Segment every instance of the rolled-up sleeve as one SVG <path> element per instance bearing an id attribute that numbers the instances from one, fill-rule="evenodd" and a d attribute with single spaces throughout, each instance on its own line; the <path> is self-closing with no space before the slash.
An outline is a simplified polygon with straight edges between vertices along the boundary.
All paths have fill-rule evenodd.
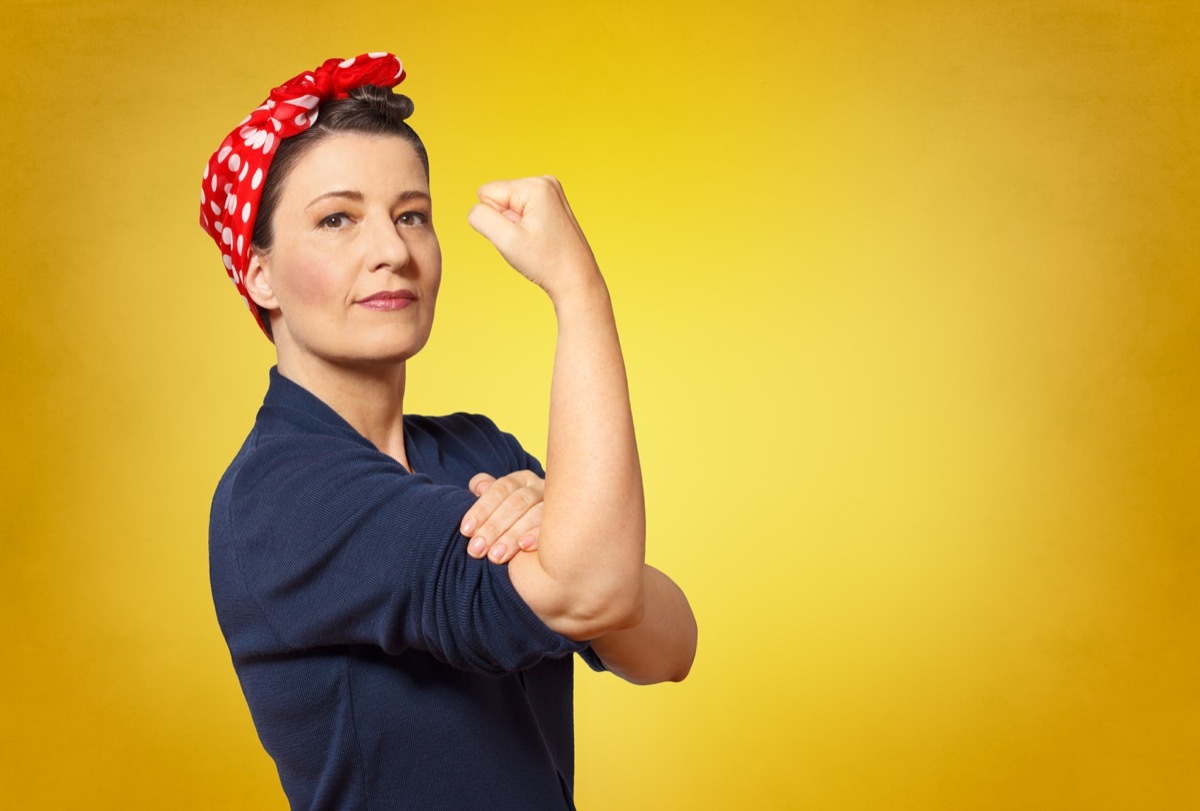
<path id="1" fill-rule="evenodd" d="M 496 674 L 527 668 L 544 658 L 563 656 L 586 648 L 548 629 L 514 590 L 505 567 L 466 555 L 467 540 L 458 532 L 461 518 L 476 498 L 468 491 L 410 473 L 376 450 L 339 437 L 321 436 L 298 441 L 290 437 L 270 439 L 249 451 L 231 485 L 227 515 L 213 517 L 228 522 L 224 530 L 241 589 L 269 633 L 253 633 L 254 647 L 273 637 L 282 652 L 350 645 L 372 645 L 392 654 L 418 648 L 457 668 Z M 237 656 L 238 639 L 230 637 L 231 648 Z M 244 654 L 269 654 L 261 649 Z"/>

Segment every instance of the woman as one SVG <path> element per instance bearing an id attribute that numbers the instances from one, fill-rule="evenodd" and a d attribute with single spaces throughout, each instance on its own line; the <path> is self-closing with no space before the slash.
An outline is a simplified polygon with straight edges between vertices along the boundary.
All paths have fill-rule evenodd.
<path id="1" fill-rule="evenodd" d="M 594 258 L 557 182 L 545 177 L 486 184 L 467 220 L 514 268 L 547 292 L 558 319 L 545 481 L 538 463 L 484 417 L 460 414 L 435 419 L 403 414 L 406 363 L 429 337 L 441 272 L 424 147 L 406 122 L 412 102 L 390 91 L 405 75 L 391 54 L 369 54 L 345 61 L 331 60 L 281 86 L 224 141 L 205 170 L 201 223 L 221 249 L 225 268 L 278 353 L 268 392 L 247 441 L 216 488 L 210 524 L 211 577 L 218 616 L 261 740 L 274 759 L 293 808 L 570 808 L 573 773 L 571 653 L 637 684 L 684 678 L 695 652 L 695 621 L 684 595 L 665 575 L 645 565 L 642 487 L 623 366 L 610 301 Z"/>

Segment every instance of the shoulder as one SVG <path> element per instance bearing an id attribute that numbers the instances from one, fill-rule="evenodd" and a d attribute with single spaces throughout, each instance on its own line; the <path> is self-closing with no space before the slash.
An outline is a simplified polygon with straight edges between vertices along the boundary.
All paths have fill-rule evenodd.
<path id="1" fill-rule="evenodd" d="M 406 429 L 418 430 L 428 435 L 442 439 L 452 439 L 465 442 L 488 442 L 503 434 L 492 420 L 484 415 L 464 412 L 456 412 L 451 414 L 439 416 L 405 415 L 405 423 Z"/>
<path id="2" fill-rule="evenodd" d="M 272 369 L 269 388 L 249 435 L 218 485 L 218 497 L 224 492 L 230 496 L 267 487 L 292 487 L 311 479 L 325 479 L 362 467 L 385 466 L 390 458 L 380 452 L 331 408 L 310 392 Z"/>
<path id="3" fill-rule="evenodd" d="M 355 476 L 378 468 L 399 467 L 394 461 L 371 446 L 348 437 L 315 433 L 261 433 L 256 430 L 249 437 L 227 470 L 218 487 L 218 493 L 224 488 L 232 494 L 269 486 L 286 489 L 313 478 L 328 481 L 345 476 Z"/>
<path id="4" fill-rule="evenodd" d="M 479 414 L 458 412 L 442 416 L 405 415 L 406 429 L 415 444 L 436 449 L 443 458 L 457 457 L 469 462 L 476 470 L 500 471 L 497 475 L 524 469 L 533 469 L 541 473 L 540 465 L 521 445 L 512 434 L 502 431 L 489 417 Z"/>
<path id="5" fill-rule="evenodd" d="M 393 497 L 402 487 L 406 472 L 397 462 L 354 435 L 320 430 L 319 426 L 293 426 L 293 430 L 279 430 L 279 426 L 268 424 L 261 418 L 225 472 L 214 493 L 210 521 L 210 541 L 218 544 L 291 535 L 315 524 L 342 521 L 371 503 Z"/>

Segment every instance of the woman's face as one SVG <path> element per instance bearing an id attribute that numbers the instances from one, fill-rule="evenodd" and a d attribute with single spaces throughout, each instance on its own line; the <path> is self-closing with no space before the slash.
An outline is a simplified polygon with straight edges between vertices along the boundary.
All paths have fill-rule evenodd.
<path id="1" fill-rule="evenodd" d="M 413 146 L 397 136 L 346 133 L 325 137 L 306 152 L 285 179 L 273 220 L 274 242 L 270 252 L 252 259 L 246 284 L 256 302 L 272 311 L 272 332 L 281 359 L 317 359 L 339 365 L 402 362 L 422 348 L 430 335 L 441 272 L 441 251 L 433 226 L 428 180 Z"/>

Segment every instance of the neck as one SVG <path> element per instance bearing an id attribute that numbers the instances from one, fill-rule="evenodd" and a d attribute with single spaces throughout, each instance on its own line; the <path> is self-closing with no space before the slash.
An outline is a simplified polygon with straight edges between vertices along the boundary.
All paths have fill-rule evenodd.
<path id="1" fill-rule="evenodd" d="M 309 355 L 296 355 L 278 347 L 277 364 L 280 374 L 300 385 L 318 397 L 382 452 L 388 454 L 410 471 L 404 444 L 403 421 L 403 402 L 406 379 L 406 364 L 402 362 L 389 364 L 336 365 Z"/>

